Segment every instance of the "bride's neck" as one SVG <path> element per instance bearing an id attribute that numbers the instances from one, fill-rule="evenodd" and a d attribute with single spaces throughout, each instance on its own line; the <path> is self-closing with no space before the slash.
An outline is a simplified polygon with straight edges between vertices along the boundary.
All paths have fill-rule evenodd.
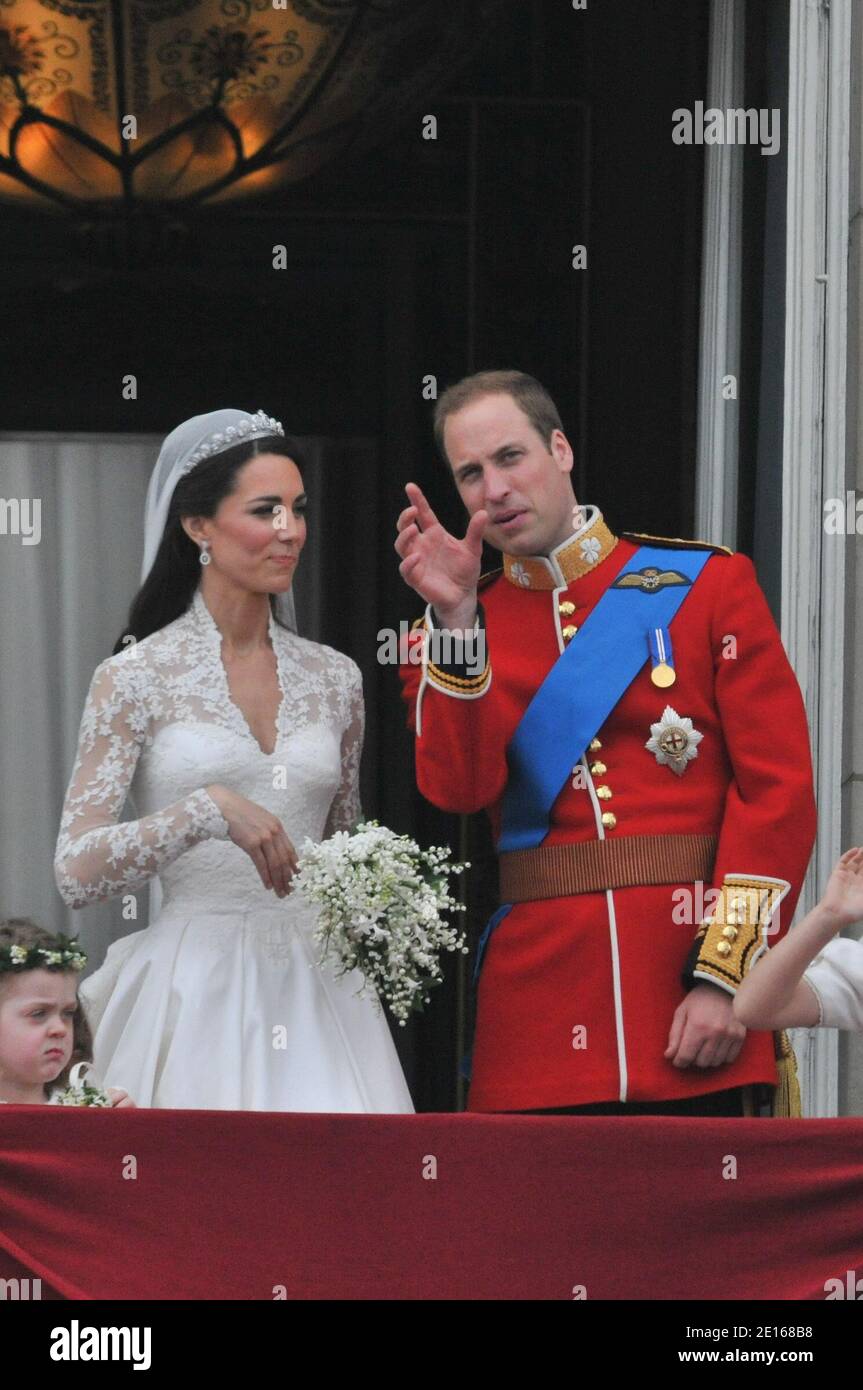
<path id="1" fill-rule="evenodd" d="M 215 576 L 203 575 L 200 584 L 201 596 L 222 635 L 226 651 L 239 655 L 244 655 L 268 645 L 270 611 L 269 596 L 265 593 L 256 593 L 226 585 Z"/>

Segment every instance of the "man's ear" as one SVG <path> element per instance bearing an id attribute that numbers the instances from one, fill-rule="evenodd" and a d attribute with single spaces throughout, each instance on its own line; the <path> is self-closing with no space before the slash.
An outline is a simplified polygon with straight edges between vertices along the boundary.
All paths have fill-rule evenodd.
<path id="1" fill-rule="evenodd" d="M 570 472 L 574 464 L 574 455 L 568 440 L 562 430 L 556 428 L 552 433 L 549 444 L 549 450 L 561 472 Z"/>

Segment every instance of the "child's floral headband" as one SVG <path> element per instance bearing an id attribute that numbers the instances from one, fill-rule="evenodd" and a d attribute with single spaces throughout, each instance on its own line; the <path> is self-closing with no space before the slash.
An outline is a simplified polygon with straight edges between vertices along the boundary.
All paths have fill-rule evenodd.
<path id="1" fill-rule="evenodd" d="M 0 943 L 0 973 L 22 971 L 35 968 L 52 969 L 71 969 L 79 971 L 86 965 L 87 957 L 78 944 L 78 938 L 69 938 L 59 933 L 47 946 L 26 946 L 19 944 Z"/>

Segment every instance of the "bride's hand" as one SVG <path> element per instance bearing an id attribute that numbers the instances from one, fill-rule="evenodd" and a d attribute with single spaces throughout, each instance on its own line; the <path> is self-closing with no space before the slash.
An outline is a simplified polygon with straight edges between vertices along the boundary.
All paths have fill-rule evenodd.
<path id="1" fill-rule="evenodd" d="M 134 1101 L 125 1089 L 113 1087 L 107 1087 L 106 1093 L 111 1101 L 112 1108 L 137 1108 Z"/>
<path id="2" fill-rule="evenodd" d="M 230 839 L 251 857 L 266 888 L 271 889 L 281 898 L 291 892 L 291 881 L 298 868 L 297 854 L 279 819 L 265 808 L 224 786 L 214 784 L 205 788 L 218 806 L 228 825 Z"/>

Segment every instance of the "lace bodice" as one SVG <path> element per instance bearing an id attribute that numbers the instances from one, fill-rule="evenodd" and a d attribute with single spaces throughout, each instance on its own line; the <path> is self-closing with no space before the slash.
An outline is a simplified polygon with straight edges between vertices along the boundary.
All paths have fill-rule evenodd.
<path id="1" fill-rule="evenodd" d="M 160 631 L 101 663 L 93 675 L 82 718 L 77 755 L 64 803 L 55 859 L 55 877 L 64 902 L 74 907 L 137 890 L 157 873 L 163 888 L 163 909 L 187 905 L 196 911 L 246 909 L 280 901 L 263 886 L 251 858 L 228 838 L 228 826 L 205 786 L 219 782 L 267 808 L 279 818 L 297 849 L 306 835 L 315 841 L 353 824 L 360 816 L 358 780 L 364 721 L 361 673 L 350 657 L 285 630 L 270 617 L 269 634 L 276 656 L 281 698 L 273 753 L 264 753 L 231 695 L 221 653 L 221 633 L 197 588 L 187 612 Z M 139 818 L 118 822 L 128 795 Z"/>

